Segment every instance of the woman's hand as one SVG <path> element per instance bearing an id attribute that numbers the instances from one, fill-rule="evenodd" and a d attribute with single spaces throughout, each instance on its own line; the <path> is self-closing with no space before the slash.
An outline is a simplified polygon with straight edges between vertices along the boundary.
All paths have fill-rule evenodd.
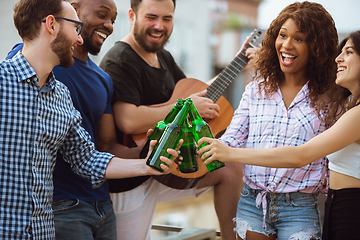
<path id="1" fill-rule="evenodd" d="M 214 160 L 218 160 L 225 163 L 225 162 L 229 162 L 231 160 L 230 158 L 231 148 L 226 145 L 222 142 L 220 140 L 211 138 L 203 137 L 198 142 L 198 146 L 200 146 L 205 143 L 209 144 L 200 148 L 198 152 L 201 156 L 201 160 L 204 161 L 204 164 L 208 164 Z M 208 158 L 206 161 L 204 159 Z"/>

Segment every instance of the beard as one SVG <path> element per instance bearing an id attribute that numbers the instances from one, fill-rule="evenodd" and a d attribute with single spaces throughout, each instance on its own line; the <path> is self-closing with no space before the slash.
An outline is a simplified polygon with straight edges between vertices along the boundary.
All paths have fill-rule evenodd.
<path id="1" fill-rule="evenodd" d="M 53 52 L 57 55 L 61 63 L 57 66 L 65 67 L 63 68 L 68 68 L 72 66 L 74 62 L 74 60 L 72 56 L 71 48 L 73 44 L 71 40 L 67 38 L 63 30 L 61 30 L 51 44 L 51 48 Z"/>
<path id="2" fill-rule="evenodd" d="M 142 33 L 140 29 L 137 21 L 135 21 L 134 28 L 134 37 L 137 42 L 146 52 L 151 53 L 156 53 L 162 50 L 166 44 L 169 40 L 171 33 L 171 31 L 169 35 L 167 30 L 164 30 L 160 31 L 155 29 L 151 30 L 149 29 L 143 32 Z M 151 31 L 155 33 L 162 33 L 164 38 L 162 42 L 156 43 L 148 42 L 146 41 L 146 37 Z"/>
<path id="3" fill-rule="evenodd" d="M 83 28 L 82 34 L 81 35 L 83 39 L 83 43 L 82 46 L 85 50 L 91 54 L 96 56 L 100 52 L 101 46 L 102 45 L 98 46 L 94 44 L 93 45 L 92 38 L 93 34 L 97 34 L 95 33 L 89 33 Z"/>

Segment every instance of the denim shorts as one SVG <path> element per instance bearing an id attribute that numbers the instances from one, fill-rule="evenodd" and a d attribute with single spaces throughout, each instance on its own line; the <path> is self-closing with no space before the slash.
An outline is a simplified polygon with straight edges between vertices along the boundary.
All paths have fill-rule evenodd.
<path id="1" fill-rule="evenodd" d="M 318 208 L 318 193 L 303 193 L 299 192 L 285 193 L 275 193 L 269 192 L 266 196 L 267 207 L 266 216 L 266 229 L 263 228 L 263 209 L 261 205 L 259 209 L 256 206 L 256 199 L 259 193 L 263 191 L 251 189 L 248 185 L 244 184 L 242 191 L 240 200 L 238 204 L 237 212 L 235 220 L 236 222 L 236 231 L 242 239 L 246 239 L 246 232 L 249 231 L 263 234 L 269 237 L 269 234 L 273 234 L 277 236 L 277 240 L 300 239 L 321 239 L 321 231 L 320 214 Z"/>

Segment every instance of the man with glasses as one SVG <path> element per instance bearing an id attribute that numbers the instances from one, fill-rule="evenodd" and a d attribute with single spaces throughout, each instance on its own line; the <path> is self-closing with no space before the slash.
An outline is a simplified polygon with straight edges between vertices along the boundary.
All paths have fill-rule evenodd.
<path id="1" fill-rule="evenodd" d="M 74 20 L 62 17 L 53 17 L 56 19 L 60 19 L 64 20 L 77 24 L 76 31 L 79 36 L 82 30 L 83 24 L 83 23 L 79 21 Z M 45 20 L 41 21 L 45 23 L 46 21 L 46 19 L 43 19 Z"/>
<path id="2" fill-rule="evenodd" d="M 118 158 L 111 154 L 98 152 L 91 141 L 93 136 L 88 134 L 81 125 L 81 117 L 78 111 L 74 108 L 68 88 L 62 83 L 55 79 L 52 69 L 57 65 L 56 71 L 70 66 L 86 55 L 81 49 L 83 38 L 79 35 L 82 25 L 73 7 L 67 2 L 60 0 L 21 0 L 15 5 L 14 23 L 24 43 L 22 51 L 18 51 L 12 58 L 0 64 L 0 115 L 0 187 L 2 194 L 0 204 L 0 239 L 55 239 L 55 233 L 51 203 L 53 195 L 53 172 L 56 162 L 55 179 L 55 196 L 61 197 L 61 188 L 78 195 L 84 194 L 88 188 L 74 190 L 71 185 L 81 185 L 70 174 L 69 168 L 86 179 L 90 179 L 91 187 L 95 189 L 103 188 L 104 178 L 118 178 L 160 173 L 146 166 L 145 160 L 130 160 Z M 81 207 L 78 212 L 73 212 L 70 218 L 79 217 L 76 222 L 64 223 L 65 234 L 62 239 L 78 239 L 72 236 L 72 232 L 78 232 L 79 239 L 91 239 L 77 223 L 82 221 Z M 64 208 L 59 212 L 59 217 L 67 208 L 74 209 L 82 205 L 81 201 L 73 202 L 70 198 L 62 201 L 55 201 L 54 205 Z M 106 216 L 102 201 L 88 201 L 95 207 L 103 221 Z M 94 49 L 99 47 L 100 38 L 94 36 Z M 95 30 L 101 34 L 106 30 L 99 25 Z M 168 158 L 161 159 L 171 167 L 173 163 Z M 176 151 L 169 148 L 168 152 L 177 157 Z M 62 154 L 62 162 L 55 158 L 58 153 Z M 170 169 L 163 165 L 164 172 L 169 173 Z M 100 89 L 94 86 L 96 95 Z M 91 214 L 88 218 L 97 221 Z M 82 14 L 78 7 L 77 14 Z M 63 180 L 56 180 L 60 175 Z M 80 59 L 73 58 L 76 54 Z M 93 232 L 98 231 L 95 226 Z"/>

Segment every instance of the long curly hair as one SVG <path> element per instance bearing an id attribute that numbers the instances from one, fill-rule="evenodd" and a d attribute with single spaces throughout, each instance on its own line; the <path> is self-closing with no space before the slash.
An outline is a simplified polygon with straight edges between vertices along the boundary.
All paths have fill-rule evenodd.
<path id="1" fill-rule="evenodd" d="M 338 85 L 337 84 L 337 88 L 333 88 L 329 93 L 330 96 L 332 96 L 328 114 L 325 117 L 325 121 L 331 124 L 335 123 L 338 118 L 342 116 L 345 112 L 355 106 L 360 105 L 360 91 L 352 95 L 350 91 L 347 89 Z M 342 51 L 343 48 L 349 39 L 352 41 L 353 48 L 356 53 L 360 56 L 360 30 L 353 32 L 347 37 L 343 39 L 339 45 L 337 53 L 338 56 Z M 359 79 L 359 86 L 360 84 L 360 77 Z"/>
<path id="2" fill-rule="evenodd" d="M 298 27 L 305 35 L 305 41 L 309 47 L 309 59 L 306 68 L 306 76 L 308 80 L 309 96 L 311 107 L 315 108 L 320 119 L 326 109 L 328 102 L 327 91 L 335 86 L 336 68 L 335 58 L 337 52 L 338 36 L 334 21 L 330 15 L 321 4 L 308 2 L 304 2 L 296 2 L 289 5 L 281 11 L 277 18 L 273 20 L 270 26 L 267 30 L 258 54 L 258 58 L 254 65 L 255 71 L 255 79 L 259 80 L 259 91 L 264 91 L 267 96 L 270 96 L 277 91 L 281 82 L 284 80 L 285 76 L 281 69 L 275 47 L 275 43 L 282 25 L 290 18 L 296 23 Z"/>

